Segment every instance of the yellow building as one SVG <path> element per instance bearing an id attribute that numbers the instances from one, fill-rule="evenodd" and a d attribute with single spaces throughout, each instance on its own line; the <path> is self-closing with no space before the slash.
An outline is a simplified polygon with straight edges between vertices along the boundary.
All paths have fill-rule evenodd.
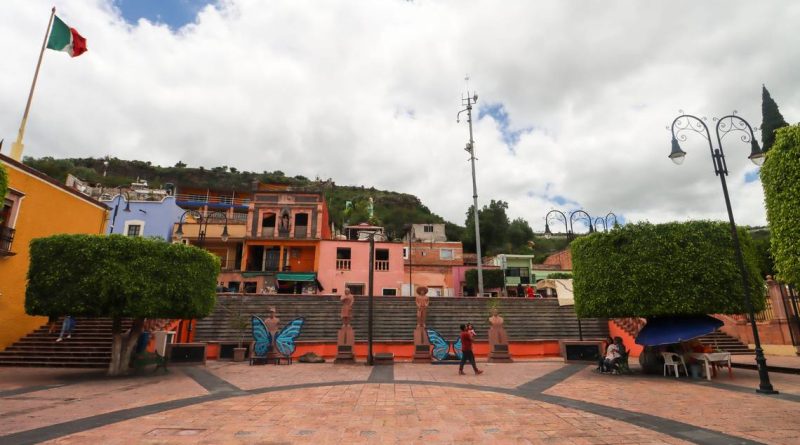
<path id="1" fill-rule="evenodd" d="M 104 204 L 67 187 L 42 173 L 10 158 L 0 154 L 0 164 L 6 169 L 9 179 L 9 190 L 1 202 L 0 221 L 0 351 L 47 321 L 47 317 L 33 317 L 25 314 L 24 304 L 27 272 L 29 267 L 29 244 L 32 239 L 58 234 L 104 234 L 109 209 Z"/>

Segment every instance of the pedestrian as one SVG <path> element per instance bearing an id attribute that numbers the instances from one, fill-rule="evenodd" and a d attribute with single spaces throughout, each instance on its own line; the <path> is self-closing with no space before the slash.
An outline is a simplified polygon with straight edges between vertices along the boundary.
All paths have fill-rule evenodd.
<path id="1" fill-rule="evenodd" d="M 523 298 L 525 296 L 524 289 L 521 283 L 518 283 L 517 288 L 517 297 Z"/>
<path id="2" fill-rule="evenodd" d="M 61 342 L 64 338 L 65 333 L 68 340 L 71 338 L 71 335 L 74 330 L 76 323 L 72 316 L 67 315 L 64 319 L 62 324 L 62 328 L 59 336 L 56 340 L 56 342 Z"/>
<path id="3" fill-rule="evenodd" d="M 461 332 L 460 337 L 462 345 L 462 356 L 459 368 L 459 375 L 465 375 L 463 369 L 466 362 L 469 361 L 476 375 L 482 374 L 484 372 L 478 369 L 475 360 L 474 354 L 472 350 L 472 345 L 475 335 L 474 329 L 473 331 L 470 325 L 461 324 L 460 327 Z"/>
<path id="4" fill-rule="evenodd" d="M 527 294 L 527 298 L 531 299 L 535 298 L 535 292 L 532 286 L 528 285 L 526 289 Z"/>

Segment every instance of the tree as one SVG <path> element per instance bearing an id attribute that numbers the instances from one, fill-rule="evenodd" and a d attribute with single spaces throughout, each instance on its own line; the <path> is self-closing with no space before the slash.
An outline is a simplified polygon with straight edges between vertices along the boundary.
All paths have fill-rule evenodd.
<path id="1" fill-rule="evenodd" d="M 178 161 L 175 165 L 174 167 L 177 168 L 184 168 L 188 165 L 182 162 L 183 161 Z"/>
<path id="2" fill-rule="evenodd" d="M 765 162 L 761 169 L 760 175 L 765 195 L 765 200 L 770 232 L 770 251 L 773 257 L 778 278 L 783 281 L 797 285 L 800 284 L 800 216 L 800 125 L 796 125 L 777 130 L 775 144 L 767 154 Z"/>
<path id="3" fill-rule="evenodd" d="M 762 145 L 764 150 L 768 150 L 773 146 L 775 139 L 775 131 L 789 125 L 784 119 L 780 112 L 777 104 L 772 98 L 766 87 L 762 85 L 762 123 L 761 127 L 762 133 Z"/>
<path id="4" fill-rule="evenodd" d="M 735 314 L 746 312 L 741 274 L 738 266 L 728 223 L 707 221 L 691 221 L 683 223 L 652 224 L 648 223 L 630 224 L 606 233 L 597 233 L 575 239 L 571 244 L 576 311 L 580 317 L 637 317 L 712 314 L 716 313 Z M 765 303 L 764 281 L 759 273 L 752 240 L 745 228 L 738 231 L 746 266 L 751 300 L 756 311 L 762 309 Z"/>
<path id="5" fill-rule="evenodd" d="M 180 244 L 171 244 L 138 237 L 83 235 L 58 235 L 32 240 L 30 247 L 30 264 L 25 306 L 29 315 L 67 315 L 87 317 L 111 317 L 113 321 L 112 359 L 108 371 L 109 376 L 127 373 L 131 354 L 142 331 L 145 318 L 197 318 L 207 316 L 214 307 L 216 296 L 216 279 L 220 269 L 219 258 L 205 250 Z M 133 325 L 128 333 L 122 333 L 121 324 L 123 318 L 133 318 Z"/>
<path id="6" fill-rule="evenodd" d="M 490 289 L 493 288 L 500 288 L 504 287 L 504 275 L 502 269 L 483 269 L 482 271 L 484 283 L 484 288 Z M 465 286 L 471 289 L 478 289 L 477 269 L 470 269 L 465 272 Z"/>
<path id="7" fill-rule="evenodd" d="M 491 200 L 489 205 L 482 208 L 478 213 L 480 226 L 481 250 L 483 255 L 493 255 L 499 253 L 506 249 L 508 236 L 509 220 L 506 212 L 508 205 L 505 201 L 499 200 Z M 465 235 L 463 240 L 464 246 L 464 250 L 468 252 L 476 252 L 475 229 L 473 209 L 471 205 L 467 212 Z"/>
<path id="8" fill-rule="evenodd" d="M 521 218 L 515 218 L 510 224 L 508 230 L 508 242 L 509 244 L 508 251 L 512 253 L 523 254 L 529 254 L 533 251 L 532 246 L 534 238 L 534 233 L 527 221 Z"/>

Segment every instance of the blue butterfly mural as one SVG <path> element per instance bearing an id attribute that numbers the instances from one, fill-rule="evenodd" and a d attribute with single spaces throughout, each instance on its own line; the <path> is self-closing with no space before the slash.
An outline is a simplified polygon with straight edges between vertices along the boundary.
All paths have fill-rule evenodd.
<path id="1" fill-rule="evenodd" d="M 295 340 L 300 334 L 304 321 L 302 316 L 291 321 L 276 334 L 274 340 L 275 345 L 279 353 L 289 358 L 294 352 L 296 348 Z M 273 339 L 264 322 L 259 316 L 252 316 L 251 323 L 255 342 L 254 351 L 255 356 L 260 357 L 266 356 L 271 350 L 273 343 Z"/>
<path id="2" fill-rule="evenodd" d="M 453 343 L 446 340 L 444 338 L 439 332 L 431 328 L 426 328 L 429 340 L 433 346 L 432 356 L 438 360 L 445 360 L 450 358 L 451 343 L 456 358 L 461 359 L 463 355 L 461 350 L 462 346 L 461 338 L 459 337 L 457 341 Z"/>

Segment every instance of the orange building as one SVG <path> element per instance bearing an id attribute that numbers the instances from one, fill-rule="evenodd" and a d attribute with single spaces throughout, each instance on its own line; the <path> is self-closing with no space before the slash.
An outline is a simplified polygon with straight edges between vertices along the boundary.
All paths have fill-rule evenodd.
<path id="1" fill-rule="evenodd" d="M 5 348 L 47 321 L 47 317 L 34 317 L 26 315 L 24 307 L 27 272 L 29 267 L 29 244 L 32 239 L 59 234 L 105 234 L 108 209 L 106 205 L 62 184 L 38 171 L 10 158 L 0 154 L 0 163 L 6 168 L 9 178 L 9 191 L 3 199 L 0 217 L 0 290 L 0 349 Z"/>

